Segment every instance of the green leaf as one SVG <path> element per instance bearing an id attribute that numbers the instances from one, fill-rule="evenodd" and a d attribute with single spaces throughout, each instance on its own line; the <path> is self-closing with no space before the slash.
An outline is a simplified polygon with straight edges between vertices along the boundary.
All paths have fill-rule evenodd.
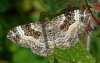
<path id="1" fill-rule="evenodd" d="M 96 63 L 100 63 L 100 29 L 98 28 L 96 28 L 94 32 L 93 30 L 93 34 L 91 36 L 91 40 L 90 47 L 91 47 L 90 51 L 93 56 L 96 60 Z"/>
<path id="2" fill-rule="evenodd" d="M 52 19 L 54 16 L 47 12 L 41 12 L 39 19 L 39 21 L 44 22 L 44 21 L 46 17 L 50 19 Z"/>
<path id="3" fill-rule="evenodd" d="M 56 58 L 56 61 L 59 61 L 57 62 L 60 63 L 95 63 L 95 60 L 86 49 L 81 43 L 82 42 L 79 42 L 74 46 L 64 50 L 57 48 L 56 47 L 54 53 L 50 56 L 48 57 L 50 61 L 50 63 L 58 63 L 53 59 Z"/>
<path id="4" fill-rule="evenodd" d="M 56 12 L 57 3 L 56 0 L 43 0 L 45 4 L 49 7 L 49 11 L 52 15 L 53 14 Z"/>

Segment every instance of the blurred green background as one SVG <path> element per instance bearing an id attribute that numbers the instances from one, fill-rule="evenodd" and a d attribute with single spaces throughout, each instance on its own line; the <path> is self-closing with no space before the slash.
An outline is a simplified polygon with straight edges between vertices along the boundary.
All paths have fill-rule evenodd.
<path id="1" fill-rule="evenodd" d="M 49 60 L 48 59 L 37 55 L 33 53 L 32 52 L 31 50 L 23 47 L 21 47 L 15 44 L 6 37 L 7 34 L 9 30 L 17 26 L 28 23 L 32 22 L 36 22 L 39 21 L 39 17 L 41 12 L 46 12 L 48 11 L 53 16 L 57 13 L 58 13 L 60 12 L 56 9 L 59 8 L 64 8 L 68 5 L 66 4 L 73 4 L 71 3 L 66 3 L 62 5 L 61 6 L 63 7 L 58 7 L 58 4 L 62 3 L 61 2 L 61 0 L 0 0 L 0 63 L 49 63 Z M 98 63 L 100 62 L 98 62 L 100 59 L 99 60 L 100 56 L 100 32 L 99 32 L 100 30 L 94 30 L 94 35 L 91 36 L 92 40 L 91 38 L 91 44 L 90 53 L 96 58 Z M 76 5 L 77 6 L 82 5 L 75 3 Z"/>

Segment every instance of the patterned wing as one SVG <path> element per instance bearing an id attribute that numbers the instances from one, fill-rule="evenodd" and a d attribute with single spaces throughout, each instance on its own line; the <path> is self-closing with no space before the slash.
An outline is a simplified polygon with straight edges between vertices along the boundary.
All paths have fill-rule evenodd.
<path id="1" fill-rule="evenodd" d="M 79 38 L 78 36 L 85 28 L 87 24 L 85 24 L 89 22 L 88 21 L 87 19 L 89 19 L 89 13 L 86 13 L 86 11 L 82 12 L 84 11 L 77 10 L 73 10 L 75 11 L 71 11 L 66 14 L 63 14 L 54 18 L 53 21 L 56 23 L 54 27 L 56 28 L 54 28 L 55 30 L 54 29 L 55 35 L 55 43 L 58 48 L 66 49 L 67 48 L 72 46 L 76 43 Z"/>
<path id="2" fill-rule="evenodd" d="M 32 51 L 37 54 L 42 56 L 46 56 L 50 55 L 53 51 L 54 47 L 53 37 L 55 36 L 51 34 L 53 34 L 52 27 L 53 29 L 53 24 L 52 26 L 51 21 L 47 21 L 43 24 L 39 22 L 27 24 L 16 27 L 9 31 L 8 35 L 6 36 L 15 43 L 23 47 L 31 48 Z"/>
<path id="3" fill-rule="evenodd" d="M 71 11 L 65 14 L 61 14 L 61 15 L 56 17 L 50 21 L 51 20 L 46 19 L 46 22 L 42 23 L 39 22 L 22 25 L 12 29 L 13 30 L 10 30 L 7 36 L 10 39 L 16 43 L 24 47 L 31 48 L 33 52 L 39 55 L 43 56 L 47 56 L 51 54 L 53 52 L 54 48 L 54 44 L 57 44 L 55 45 L 59 48 L 65 49 L 72 46 L 77 42 L 78 38 L 78 34 L 79 34 L 84 30 L 87 25 L 89 21 L 89 19 L 88 21 L 90 15 L 89 14 L 89 13 L 85 11 L 75 10 L 73 11 Z"/>

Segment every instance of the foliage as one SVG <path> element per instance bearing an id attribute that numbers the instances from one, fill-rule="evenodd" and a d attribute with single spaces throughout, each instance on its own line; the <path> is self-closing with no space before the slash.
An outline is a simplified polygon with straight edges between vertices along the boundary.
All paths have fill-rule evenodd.
<path id="1" fill-rule="evenodd" d="M 95 63 L 95 60 L 86 49 L 82 44 L 83 43 L 79 42 L 74 46 L 69 48 L 70 49 L 63 50 L 55 48 L 55 52 L 50 56 L 52 57 L 49 57 L 49 58 L 51 62 L 52 63 L 54 62 L 55 63 L 58 61 L 60 63 Z M 55 57 L 57 61 L 54 61 L 54 59 Z"/>
<path id="2" fill-rule="evenodd" d="M 49 17 L 51 19 L 55 16 L 61 13 L 62 13 L 63 9 L 66 12 L 70 11 L 72 7 L 77 7 L 72 9 L 82 8 L 82 5 L 86 2 L 83 0 L 0 0 L 0 63 L 32 63 L 49 63 L 50 60 L 50 63 L 95 63 L 95 60 L 98 63 L 100 63 L 100 45 L 100 32 L 99 32 L 100 30 L 94 29 L 94 34 L 91 36 L 90 53 L 89 53 L 80 41 L 74 46 L 68 49 L 64 50 L 63 50 L 56 48 L 55 49 L 54 53 L 50 56 L 46 57 L 42 57 L 34 54 L 35 53 L 32 53 L 30 49 L 24 48 L 21 47 L 11 42 L 6 36 L 8 31 L 14 27 L 16 27 L 16 26 L 32 22 L 43 21 L 45 17 Z M 100 13 L 97 14 L 99 17 Z M 40 14 L 40 19 L 39 17 Z"/>

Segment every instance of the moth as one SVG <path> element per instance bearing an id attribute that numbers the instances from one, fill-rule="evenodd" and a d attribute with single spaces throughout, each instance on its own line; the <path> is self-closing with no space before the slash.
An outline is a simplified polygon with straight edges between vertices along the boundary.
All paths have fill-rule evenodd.
<path id="1" fill-rule="evenodd" d="M 51 20 L 50 20 L 46 18 L 45 21 L 46 22 L 41 23 L 43 22 L 38 22 L 26 24 L 18 26 L 14 28 L 9 31 L 7 36 L 10 40 L 19 45 L 23 47 L 30 48 L 32 51 L 33 52 L 39 55 L 44 56 L 48 56 L 52 54 L 54 50 L 55 44 L 56 46 L 57 47 L 63 49 L 70 48 L 68 47 L 74 46 L 79 38 L 78 36 L 83 30 L 84 32 L 85 28 L 89 22 L 89 18 L 90 14 L 89 12 L 85 10 L 84 11 L 77 9 L 79 10 L 74 10 L 67 13 L 64 13 L 55 17 Z"/>

